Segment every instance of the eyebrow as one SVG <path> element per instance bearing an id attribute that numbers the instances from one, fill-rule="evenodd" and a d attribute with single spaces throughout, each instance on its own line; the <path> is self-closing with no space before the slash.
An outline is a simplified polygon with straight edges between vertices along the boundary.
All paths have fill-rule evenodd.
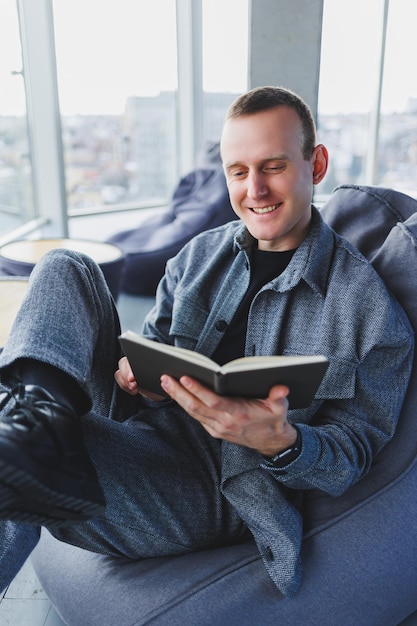
<path id="1" fill-rule="evenodd" d="M 278 155 L 272 156 L 262 159 L 260 163 L 263 165 L 266 163 L 273 161 L 290 161 L 290 157 L 286 154 L 282 154 Z M 236 161 L 229 164 L 223 164 L 223 167 L 228 170 L 234 167 L 248 167 L 245 163 L 240 161 Z"/>

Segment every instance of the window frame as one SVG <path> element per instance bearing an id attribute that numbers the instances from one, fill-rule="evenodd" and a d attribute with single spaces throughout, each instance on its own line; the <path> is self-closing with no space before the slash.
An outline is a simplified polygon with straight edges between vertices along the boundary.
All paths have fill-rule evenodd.
<path id="1" fill-rule="evenodd" d="M 68 225 L 62 141 L 56 70 L 53 24 L 52 4 L 51 0 L 17 0 L 17 5 L 21 39 L 24 83 L 26 94 L 30 149 L 31 153 L 35 211 L 37 216 L 32 225 L 26 224 L 26 228 L 35 230 L 41 226 L 43 235 L 67 237 L 68 233 Z"/>
<path id="2" fill-rule="evenodd" d="M 35 209 L 37 217 L 6 235 L 2 244 L 42 228 L 42 236 L 67 237 L 69 230 L 69 218 L 78 216 L 79 212 L 68 209 L 65 182 L 65 173 L 54 39 L 52 0 L 17 0 L 22 51 L 23 73 L 25 84 L 30 147 L 33 166 L 33 181 Z M 202 0 L 176 0 L 178 73 L 177 134 L 178 176 L 182 175 L 194 167 L 203 132 L 202 49 Z M 130 205 L 116 205 L 102 209 L 83 210 L 83 216 L 161 206 L 160 201 Z"/>

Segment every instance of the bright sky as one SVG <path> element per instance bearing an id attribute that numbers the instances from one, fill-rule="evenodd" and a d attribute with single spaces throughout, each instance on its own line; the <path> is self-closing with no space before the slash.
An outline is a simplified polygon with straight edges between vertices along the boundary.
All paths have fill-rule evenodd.
<path id="1" fill-rule="evenodd" d="M 79 113 L 122 113 L 127 96 L 136 95 L 149 95 L 176 88 L 175 0 L 118 0 L 114 2 L 99 0 L 54 0 L 55 31 L 61 109 L 64 114 Z M 374 101 L 379 49 L 379 29 L 382 0 L 325 0 L 323 45 L 321 63 L 320 110 L 326 112 L 369 110 Z M 247 27 L 247 0 L 207 0 L 204 4 L 204 88 L 208 91 L 242 92 L 246 89 Z M 417 58 L 417 38 L 414 31 L 417 20 L 417 0 L 391 0 L 382 109 L 403 111 L 410 96 L 417 98 L 417 75 L 412 69 L 412 60 Z M 0 15 L 0 114 L 22 114 L 24 110 L 23 80 L 18 76 L 11 76 L 11 71 L 21 69 L 15 0 L 1 0 Z"/>
<path id="2" fill-rule="evenodd" d="M 324 0 L 324 14 L 320 84 L 320 110 L 327 113 L 368 110 L 373 106 L 378 78 L 378 66 L 381 41 L 383 0 Z M 381 108 L 384 112 L 403 111 L 410 97 L 417 98 L 417 74 L 413 69 L 414 61 L 417 57 L 417 38 L 415 32 L 415 27 L 417 20 L 417 0 L 390 0 L 388 18 L 384 79 Z"/>

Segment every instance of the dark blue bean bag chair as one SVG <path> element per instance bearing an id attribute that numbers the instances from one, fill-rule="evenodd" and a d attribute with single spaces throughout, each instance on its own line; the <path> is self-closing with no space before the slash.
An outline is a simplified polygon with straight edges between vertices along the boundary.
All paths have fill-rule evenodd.
<path id="1" fill-rule="evenodd" d="M 173 256 L 195 235 L 207 229 L 222 225 L 236 217 L 231 207 L 219 153 L 219 144 L 208 144 L 200 157 L 200 166 L 181 179 L 165 212 L 152 217 L 134 229 L 127 230 L 114 234 L 107 242 L 117 245 L 125 255 L 125 260 L 121 282 L 121 291 L 132 294 L 149 296 L 155 294 L 156 287 L 164 273 L 166 261 Z"/>

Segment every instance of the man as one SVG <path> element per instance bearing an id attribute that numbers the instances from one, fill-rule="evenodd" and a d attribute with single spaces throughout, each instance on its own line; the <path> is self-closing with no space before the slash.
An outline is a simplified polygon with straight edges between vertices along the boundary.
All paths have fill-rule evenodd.
<path id="1" fill-rule="evenodd" d="M 174 554 L 244 541 L 253 534 L 270 577 L 288 598 L 296 592 L 301 580 L 299 556 L 302 537 L 301 501 L 304 490 L 317 489 L 338 496 L 367 473 L 377 452 L 392 438 L 409 378 L 414 337 L 408 321 L 368 262 L 352 247 L 328 228 L 311 204 L 313 186 L 324 178 L 329 160 L 325 146 L 316 143 L 314 122 L 307 106 L 298 96 L 282 88 L 267 87 L 252 90 L 235 101 L 227 115 L 221 141 L 221 153 L 233 210 L 240 219 L 195 237 L 168 265 L 157 292 L 156 305 L 145 321 L 143 332 L 149 338 L 202 352 L 221 363 L 244 354 L 325 354 L 331 363 L 313 403 L 308 409 L 288 411 L 287 387 L 276 385 L 265 399 L 222 398 L 186 376 L 177 381 L 164 374 L 160 384 L 173 400 L 152 399 L 134 378 L 126 358 L 120 358 L 113 387 L 110 381 L 119 358 L 117 314 L 100 272 L 91 260 L 71 252 L 55 251 L 45 256 L 32 273 L 31 286 L 0 360 L 2 383 L 13 390 L 5 399 L 0 434 L 0 507 L 1 527 L 0 582 L 6 586 L 36 543 L 40 525 L 45 525 L 60 539 L 97 552 L 134 558 Z"/>

